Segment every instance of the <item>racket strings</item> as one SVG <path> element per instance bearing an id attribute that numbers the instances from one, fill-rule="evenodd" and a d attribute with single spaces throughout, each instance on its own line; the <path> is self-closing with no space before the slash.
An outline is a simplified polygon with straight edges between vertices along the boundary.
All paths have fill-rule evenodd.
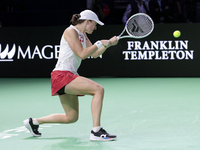
<path id="1" fill-rule="evenodd" d="M 128 20 L 126 28 L 127 29 L 127 33 L 132 36 L 137 37 L 142 37 L 147 35 L 153 30 L 154 26 L 153 22 L 152 21 L 148 16 L 144 15 L 140 15 L 133 17 Z"/>

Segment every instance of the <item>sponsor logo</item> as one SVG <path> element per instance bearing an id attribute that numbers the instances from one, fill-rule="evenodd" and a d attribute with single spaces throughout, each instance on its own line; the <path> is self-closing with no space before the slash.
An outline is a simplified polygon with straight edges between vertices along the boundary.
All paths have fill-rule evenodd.
<path id="1" fill-rule="evenodd" d="M 13 49 L 9 50 L 9 46 L 8 43 L 3 51 L 2 48 L 1 43 L 0 45 L 0 61 L 13 61 L 13 58 L 15 54 L 16 50 L 16 46 L 14 43 L 12 48 Z"/>
<path id="2" fill-rule="evenodd" d="M 13 44 L 10 48 L 9 44 L 5 44 L 7 45 L 3 48 L 3 47 L 0 43 L 0 61 L 8 62 L 10 61 L 14 61 L 14 59 L 18 59 L 16 60 L 23 59 L 33 59 L 37 58 L 42 59 L 48 59 L 46 60 L 53 59 L 58 59 L 59 49 L 59 45 L 46 45 L 40 48 L 36 45 L 37 46 L 32 47 L 29 45 L 25 48 L 24 49 L 19 45 Z"/>
<path id="3" fill-rule="evenodd" d="M 83 44 L 84 40 L 84 37 L 81 36 L 80 38 L 80 42 L 82 42 Z"/>
<path id="4" fill-rule="evenodd" d="M 179 40 L 181 41 L 176 40 L 178 41 L 143 41 L 145 42 L 137 41 L 127 41 L 127 50 L 122 52 L 122 53 L 124 56 L 124 60 L 193 60 L 194 56 L 194 50 L 189 50 L 188 44 L 189 46 L 189 41 L 187 40 L 183 41 Z"/>
<path id="5" fill-rule="evenodd" d="M 12 44 L 7 44 L 6 45 L 4 48 L 1 43 L 0 46 L 0 62 L 11 62 L 15 60 L 25 59 L 29 59 L 29 60 L 37 58 L 42 59 L 48 60 L 53 59 L 58 59 L 59 54 L 59 50 L 60 46 L 58 45 L 46 45 L 40 48 L 37 45 L 33 47 L 32 45 L 32 48 L 29 44 L 26 48 L 23 48 L 19 45 L 14 44 L 13 43 L 11 47 L 10 45 Z M 87 58 L 89 59 L 93 59 L 93 57 L 91 56 Z M 102 58 L 102 55 L 98 56 L 101 58 Z"/>

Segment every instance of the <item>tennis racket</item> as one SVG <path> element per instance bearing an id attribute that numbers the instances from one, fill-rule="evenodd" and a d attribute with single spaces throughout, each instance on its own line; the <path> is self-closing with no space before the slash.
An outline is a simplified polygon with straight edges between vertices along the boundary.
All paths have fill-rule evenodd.
<path id="1" fill-rule="evenodd" d="M 154 23 L 150 16 L 146 15 L 148 14 L 142 13 L 138 13 L 133 15 L 127 20 L 127 21 L 125 25 L 124 29 L 119 36 L 117 36 L 118 39 L 129 38 L 137 38 L 137 39 L 146 37 L 153 31 L 154 27 Z M 128 34 L 129 35 L 122 36 L 125 31 L 125 29 Z"/>

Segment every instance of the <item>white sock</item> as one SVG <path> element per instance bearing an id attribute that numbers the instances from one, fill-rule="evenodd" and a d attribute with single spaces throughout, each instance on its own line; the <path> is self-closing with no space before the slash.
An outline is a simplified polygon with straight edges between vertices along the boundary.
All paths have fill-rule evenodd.
<path id="1" fill-rule="evenodd" d="M 98 132 L 101 128 L 101 126 L 96 126 L 98 127 L 93 127 L 93 131 L 96 132 Z"/>
<path id="2" fill-rule="evenodd" d="M 33 120 L 33 124 L 35 125 L 39 125 L 38 121 L 36 120 L 38 119 L 33 118 L 35 119 L 31 119 Z"/>

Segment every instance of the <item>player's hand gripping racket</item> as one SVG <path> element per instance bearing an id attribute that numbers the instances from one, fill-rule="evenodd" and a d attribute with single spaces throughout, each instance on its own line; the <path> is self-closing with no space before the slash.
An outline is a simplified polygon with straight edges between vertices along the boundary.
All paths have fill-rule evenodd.
<path id="1" fill-rule="evenodd" d="M 122 32 L 119 36 L 117 36 L 118 39 L 129 38 L 143 38 L 148 36 L 153 31 L 154 27 L 154 23 L 153 21 L 147 14 L 143 13 L 139 13 L 132 15 L 128 20 L 126 23 L 126 24 L 123 31 Z M 125 29 L 128 34 L 129 35 L 123 36 L 122 35 L 125 31 Z"/>

